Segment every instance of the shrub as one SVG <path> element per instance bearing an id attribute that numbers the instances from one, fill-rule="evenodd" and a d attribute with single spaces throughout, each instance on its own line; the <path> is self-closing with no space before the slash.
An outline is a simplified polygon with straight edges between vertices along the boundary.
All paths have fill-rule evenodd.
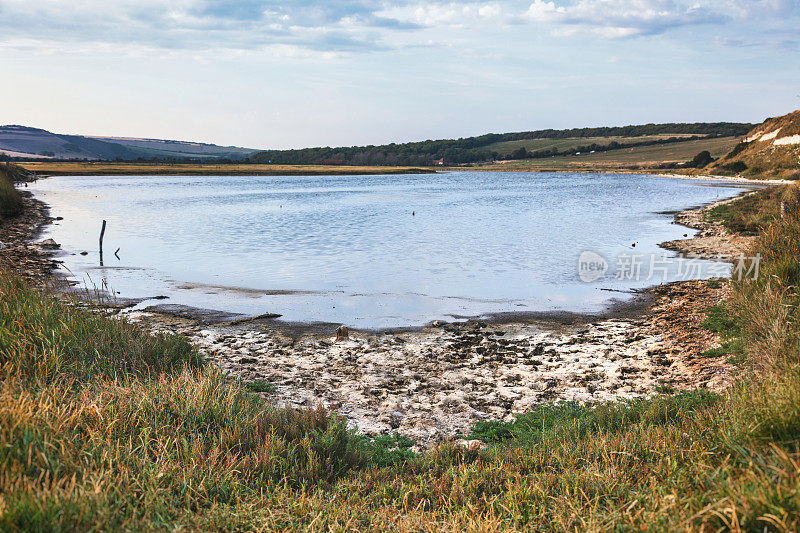
<path id="1" fill-rule="evenodd" d="M 710 152 L 706 150 L 699 153 L 686 165 L 693 168 L 702 168 L 706 166 L 715 161 L 715 159 L 711 156 Z"/>
<path id="2" fill-rule="evenodd" d="M 744 162 L 740 161 L 737 161 L 723 165 L 722 166 L 723 169 L 732 172 L 742 172 L 748 169 L 748 166 Z"/>

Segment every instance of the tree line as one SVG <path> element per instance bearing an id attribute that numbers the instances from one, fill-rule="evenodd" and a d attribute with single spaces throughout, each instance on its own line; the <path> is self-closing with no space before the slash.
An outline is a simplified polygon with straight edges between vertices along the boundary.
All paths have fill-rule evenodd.
<path id="1" fill-rule="evenodd" d="M 429 166 L 440 160 L 454 165 L 495 160 L 502 158 L 517 159 L 550 157 L 558 155 L 570 155 L 580 152 L 611 150 L 633 146 L 684 141 L 690 139 L 678 137 L 638 142 L 623 142 L 611 141 L 606 144 L 594 143 L 562 150 L 554 148 L 531 152 L 524 148 L 509 152 L 502 152 L 490 148 L 494 143 L 531 139 L 555 139 L 593 137 L 632 137 L 669 134 L 691 135 L 695 138 L 740 136 L 750 132 L 754 124 L 725 123 L 677 123 L 556 130 L 550 129 L 525 132 L 498 134 L 486 134 L 481 136 L 444 140 L 429 140 L 417 142 L 345 147 L 324 147 L 284 150 L 268 150 L 250 156 L 249 160 L 255 163 L 285 164 L 289 165 L 308 164 L 319 165 L 324 164 Z"/>

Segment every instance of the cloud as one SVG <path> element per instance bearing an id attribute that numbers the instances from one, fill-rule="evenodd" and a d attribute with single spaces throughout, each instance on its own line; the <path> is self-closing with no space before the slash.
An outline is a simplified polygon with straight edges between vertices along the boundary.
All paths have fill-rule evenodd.
<path id="1" fill-rule="evenodd" d="M 449 2 L 430 1 L 422 3 L 400 3 L 385 6 L 382 13 L 397 20 L 405 20 L 419 27 L 435 28 L 440 27 L 472 27 L 492 21 L 496 22 L 501 20 L 504 13 L 503 7 L 497 2 Z"/>
<path id="2" fill-rule="evenodd" d="M 332 54 L 408 49 L 422 42 L 445 46 L 453 44 L 455 36 L 481 47 L 481 36 L 499 27 L 530 25 L 563 39 L 580 34 L 610 39 L 653 36 L 695 25 L 724 25 L 732 22 L 746 28 L 747 39 L 734 35 L 721 35 L 720 41 L 770 42 L 767 36 L 781 28 L 792 33 L 800 21 L 800 2 L 793 0 L 503 0 L 461 2 L 434 0 L 333 0 L 327 1 L 237 0 L 0 0 L 0 47 L 8 49 L 24 43 L 26 53 L 38 48 L 40 52 L 78 52 L 87 49 L 114 50 L 118 53 L 140 53 L 144 50 L 202 53 L 212 50 L 247 53 L 252 52 L 299 50 Z M 797 40 L 790 36 L 785 42 Z"/>
<path id="3" fill-rule="evenodd" d="M 574 3 L 567 4 L 544 0 L 533 0 L 524 16 L 527 20 L 540 23 L 546 23 L 561 28 L 561 33 L 590 32 L 607 38 L 621 38 L 642 35 L 652 35 L 659 34 L 678 27 L 697 24 L 717 24 L 722 23 L 729 18 L 723 12 L 703 7 L 696 3 L 688 5 L 672 0 L 580 0 Z"/>
<path id="4" fill-rule="evenodd" d="M 7 46 L 13 41 L 39 42 L 43 47 L 82 43 L 115 44 L 121 47 L 181 50 L 204 50 L 211 49 L 252 50 L 280 46 L 293 46 L 314 50 L 323 49 L 330 51 L 382 50 L 381 31 L 407 31 L 417 29 L 413 23 L 376 16 L 383 4 L 370 0 L 340 0 L 322 3 L 305 0 L 289 3 L 272 0 L 177 0 L 169 2 L 158 0 L 36 0 L 0 0 L 0 42 Z"/>

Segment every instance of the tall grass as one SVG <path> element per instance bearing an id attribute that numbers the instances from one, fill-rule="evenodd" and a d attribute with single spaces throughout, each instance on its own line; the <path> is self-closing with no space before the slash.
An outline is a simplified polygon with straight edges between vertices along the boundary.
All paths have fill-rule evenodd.
<path id="1" fill-rule="evenodd" d="M 333 481 L 346 470 L 364 463 L 362 441 L 356 438 L 343 421 L 321 409 L 294 410 L 270 407 L 203 363 L 198 353 L 181 337 L 174 335 L 150 336 L 123 320 L 106 318 L 68 306 L 4 274 L 0 278 L 0 444 L 0 529 L 116 528 L 132 522 L 149 527 L 175 520 L 183 514 L 246 500 L 277 486 L 289 488 Z"/>
<path id="2" fill-rule="evenodd" d="M 755 280 L 746 279 L 737 285 L 735 302 L 740 310 L 746 329 L 746 336 L 755 365 L 759 370 L 767 372 L 783 371 L 800 363 L 800 282 L 800 186 L 794 184 L 781 187 L 776 194 L 784 205 L 783 216 L 776 214 L 771 221 L 759 234 L 753 252 L 761 257 L 759 277 Z"/>
<path id="3" fill-rule="evenodd" d="M 7 171 L 4 164 L 0 164 L 0 218 L 17 215 L 22 210 L 22 200 L 19 193 L 14 186 L 12 178 Z"/>
<path id="4" fill-rule="evenodd" d="M 418 457 L 408 452 L 402 438 L 365 439 L 348 430 L 343 420 L 321 409 L 292 410 L 269 405 L 208 365 L 178 336 L 149 337 L 123 320 L 104 318 L 71 308 L 0 273 L 0 530 L 146 529 L 231 530 L 501 530 L 696 530 L 797 531 L 800 527 L 800 370 L 797 360 L 797 294 L 794 287 L 800 230 L 797 216 L 770 223 L 758 239 L 764 277 L 736 285 L 736 299 L 725 307 L 738 316 L 733 329 L 727 315 L 710 316 L 708 324 L 741 334 L 749 358 L 741 379 L 726 395 L 696 392 L 588 407 L 570 403 L 541 406 L 513 421 L 476 424 L 471 436 L 491 444 L 482 451 L 445 443 Z"/>

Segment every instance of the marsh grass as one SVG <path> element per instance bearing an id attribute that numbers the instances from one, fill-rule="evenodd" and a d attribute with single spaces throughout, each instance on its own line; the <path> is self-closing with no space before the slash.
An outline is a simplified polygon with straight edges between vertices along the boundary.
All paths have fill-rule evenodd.
<path id="1" fill-rule="evenodd" d="M 540 406 L 510 422 L 477 423 L 470 436 L 491 444 L 482 451 L 445 443 L 423 454 L 412 453 L 410 441 L 396 434 L 369 440 L 349 430 L 343 420 L 321 408 L 287 409 L 270 405 L 237 381 L 211 367 L 179 336 L 150 337 L 122 319 L 102 317 L 60 302 L 0 273 L 0 529 L 13 531 L 118 530 L 358 530 L 383 529 L 439 531 L 522 529 L 543 531 L 606 530 L 690 530 L 797 531 L 800 527 L 800 370 L 797 359 L 797 293 L 793 284 L 800 240 L 800 222 L 795 217 L 766 226 L 757 246 L 764 257 L 763 278 L 735 285 L 736 297 L 724 310 L 710 311 L 707 326 L 724 332 L 738 329 L 748 355 L 742 378 L 725 395 L 691 392 L 589 406 L 568 403 Z"/>
<path id="2" fill-rule="evenodd" d="M 6 165 L 0 163 L 0 218 L 5 217 L 9 217 L 17 215 L 22 210 L 22 199 L 19 193 L 14 186 L 12 178 L 6 170 Z"/>

